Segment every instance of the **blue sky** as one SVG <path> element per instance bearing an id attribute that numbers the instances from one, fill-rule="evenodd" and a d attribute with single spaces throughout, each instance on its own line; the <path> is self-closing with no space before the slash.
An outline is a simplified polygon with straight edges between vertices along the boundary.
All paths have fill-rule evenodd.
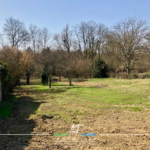
<path id="1" fill-rule="evenodd" d="M 34 24 L 40 27 L 47 27 L 52 33 L 56 33 L 61 31 L 67 23 L 71 26 L 81 22 L 82 21 L 88 21 L 93 20 L 93 21 L 105 24 L 109 27 L 110 27 L 115 23 L 125 18 L 130 17 L 137 16 L 147 20 L 149 24 L 150 22 L 150 1 L 148 0 L 0 0 L 0 31 L 2 31 L 2 28 L 5 22 L 5 19 L 10 17 L 11 16 L 16 19 L 18 19 L 26 24 L 27 28 L 30 24 Z"/>

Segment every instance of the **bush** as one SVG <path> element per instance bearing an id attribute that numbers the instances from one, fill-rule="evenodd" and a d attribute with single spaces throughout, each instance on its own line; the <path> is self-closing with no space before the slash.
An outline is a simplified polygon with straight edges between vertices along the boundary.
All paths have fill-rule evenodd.
<path id="1" fill-rule="evenodd" d="M 11 80 L 12 79 L 8 73 L 7 64 L 0 62 L 0 66 L 1 65 L 3 69 L 1 71 L 1 80 L 2 94 L 2 100 L 4 100 L 8 99 L 9 95 L 9 92 L 12 91 L 12 87 Z"/>
<path id="2" fill-rule="evenodd" d="M 48 76 L 50 75 L 45 72 L 43 72 L 41 76 L 41 81 L 43 85 L 48 85 Z"/>
<path id="3" fill-rule="evenodd" d="M 131 75 L 131 79 L 135 79 L 139 78 L 138 74 L 134 73 L 132 74 Z"/>
<path id="4" fill-rule="evenodd" d="M 97 59 L 96 59 L 94 63 L 93 76 L 95 78 L 107 78 L 108 76 L 108 68 L 104 61 L 103 61 L 99 58 Z"/>
<path id="5" fill-rule="evenodd" d="M 141 79 L 145 79 L 146 77 L 146 73 L 138 73 L 138 77 Z"/>
<path id="6" fill-rule="evenodd" d="M 146 74 L 146 78 L 150 78 L 150 72 L 147 72 Z"/>

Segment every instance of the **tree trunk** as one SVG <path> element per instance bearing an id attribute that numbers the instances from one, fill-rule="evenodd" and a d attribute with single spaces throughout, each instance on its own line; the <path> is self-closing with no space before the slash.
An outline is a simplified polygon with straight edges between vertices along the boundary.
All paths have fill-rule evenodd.
<path id="1" fill-rule="evenodd" d="M 130 77 L 130 66 L 131 60 L 127 60 L 127 70 L 128 80 Z"/>
<path id="2" fill-rule="evenodd" d="M 69 85 L 72 86 L 71 82 L 71 78 L 69 81 Z"/>
<path id="3" fill-rule="evenodd" d="M 100 50 L 98 50 L 99 56 L 99 60 L 100 58 Z"/>
<path id="4" fill-rule="evenodd" d="M 51 78 L 49 81 L 49 88 L 51 88 Z"/>
<path id="5" fill-rule="evenodd" d="M 131 68 L 127 67 L 127 75 L 130 75 L 130 69 Z"/>
<path id="6" fill-rule="evenodd" d="M 68 80 L 69 82 L 69 86 L 73 85 L 71 83 L 72 80 L 70 76 L 69 76 Z"/>
<path id="7" fill-rule="evenodd" d="M 59 81 L 61 81 L 61 77 L 59 72 Z"/>
<path id="8" fill-rule="evenodd" d="M 50 74 L 48 78 L 49 80 L 49 88 L 51 88 L 51 76 Z"/>
<path id="9" fill-rule="evenodd" d="M 29 85 L 30 76 L 27 76 L 27 85 Z"/>

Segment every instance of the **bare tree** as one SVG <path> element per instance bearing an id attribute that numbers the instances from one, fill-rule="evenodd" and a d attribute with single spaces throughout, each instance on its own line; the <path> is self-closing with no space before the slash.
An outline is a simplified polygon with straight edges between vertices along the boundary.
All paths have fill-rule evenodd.
<path id="1" fill-rule="evenodd" d="M 116 74 L 117 73 L 124 68 L 121 68 L 124 66 L 123 55 L 119 48 L 115 45 L 117 44 L 110 42 L 112 41 L 106 40 L 108 41 L 104 44 L 103 45 L 102 50 L 103 48 L 103 54 L 101 58 L 101 59 L 105 61 L 105 63 L 109 66 L 109 70 L 111 74 L 114 77 Z"/>
<path id="2" fill-rule="evenodd" d="M 42 28 L 44 29 L 40 29 L 38 32 L 38 33 L 37 37 L 38 35 L 37 40 L 39 48 L 43 49 L 44 47 L 44 49 L 48 47 L 51 47 L 50 42 L 51 36 L 52 38 L 51 34 L 47 28 Z"/>
<path id="3" fill-rule="evenodd" d="M 37 39 L 37 35 L 39 31 L 38 27 L 35 25 L 30 25 L 29 27 L 30 41 L 31 42 L 34 53 L 35 53 L 36 45 Z"/>
<path id="4" fill-rule="evenodd" d="M 98 50 L 99 58 L 100 58 L 102 51 L 102 47 L 103 45 L 106 41 L 106 36 L 108 32 L 108 28 L 103 24 L 99 24 L 97 28 L 97 42 L 96 49 Z"/>
<path id="5" fill-rule="evenodd" d="M 87 40 L 88 32 L 88 28 L 87 23 L 83 22 L 81 22 L 79 26 L 79 35 L 82 40 L 81 41 L 83 42 L 84 48 L 84 52 L 86 59 L 87 57 Z"/>
<path id="6" fill-rule="evenodd" d="M 71 65 L 72 66 L 71 58 L 72 58 L 71 54 L 72 44 L 73 42 L 72 37 L 72 33 L 73 31 L 69 29 L 69 25 L 65 25 L 67 26 L 65 27 L 60 35 L 59 34 L 55 34 L 54 37 L 54 39 L 56 43 L 58 46 L 58 48 L 62 50 L 62 49 L 67 51 L 67 56 L 68 54 L 67 61 L 68 62 L 66 66 L 66 70 L 68 75 L 69 85 L 71 85 L 71 84 L 73 73 Z"/>
<path id="7" fill-rule="evenodd" d="M 96 22 L 91 21 L 87 23 L 88 25 L 88 41 L 90 56 L 89 54 L 90 58 L 92 58 L 93 61 L 94 51 L 96 51 L 95 47 L 96 45 L 97 40 L 96 42 L 97 30 L 97 26 Z"/>
<path id="8" fill-rule="evenodd" d="M 55 49 L 63 50 L 62 45 L 63 47 L 63 41 L 62 43 L 61 35 L 59 34 L 55 34 L 54 37 L 54 42 L 55 40 L 57 47 L 56 45 L 57 48 Z"/>
<path id="9" fill-rule="evenodd" d="M 0 33 L 0 46 L 3 47 L 5 46 L 4 36 L 5 35 Z"/>
<path id="10" fill-rule="evenodd" d="M 1 61 L 8 64 L 8 72 L 11 77 L 12 81 L 12 83 L 9 83 L 13 85 L 17 84 L 17 83 L 22 76 L 25 75 L 27 69 L 28 69 L 33 65 L 33 61 L 32 57 L 28 52 L 19 50 L 15 47 L 10 48 L 8 47 L 3 47 L 2 51 L 1 49 L 0 52 L 0 61 Z"/>
<path id="11" fill-rule="evenodd" d="M 61 37 L 63 42 L 63 46 L 65 50 L 66 49 L 69 55 L 69 61 L 70 59 L 70 54 L 72 43 L 72 32 L 73 31 L 69 30 L 69 25 L 66 25 L 66 26 L 63 30 Z"/>
<path id="12" fill-rule="evenodd" d="M 4 25 L 4 32 L 6 35 L 11 45 L 14 46 L 18 47 L 22 45 L 23 43 L 24 42 L 29 40 L 29 35 L 25 27 L 24 23 L 19 21 L 20 20 L 14 19 L 11 17 L 7 19 L 6 18 L 6 23 Z"/>
<path id="13" fill-rule="evenodd" d="M 69 25 L 67 25 L 63 30 L 61 38 L 62 38 L 63 44 L 64 49 L 66 49 L 68 53 L 68 77 L 70 87 L 72 84 L 71 84 L 73 73 L 72 68 L 71 57 L 71 53 L 72 39 L 72 32 L 73 31 L 69 30 Z"/>
<path id="14" fill-rule="evenodd" d="M 74 28 L 73 26 L 75 34 L 77 38 L 80 48 L 81 47 L 83 46 L 85 58 L 89 57 L 88 56 L 90 57 L 91 55 L 90 53 L 93 52 L 95 43 L 96 43 L 95 40 L 96 40 L 97 24 L 95 22 L 91 21 L 87 22 L 81 22 L 78 26 L 77 24 Z M 89 54 L 88 55 L 88 51 L 89 49 Z"/>
<path id="15" fill-rule="evenodd" d="M 54 67 L 56 67 L 55 70 L 56 75 L 58 75 L 59 79 L 60 82 L 61 80 L 61 76 L 66 74 L 66 67 L 68 63 L 67 62 L 67 58 L 68 58 L 66 54 L 66 51 L 62 50 L 55 50 L 55 51 L 57 58 L 57 65 Z"/>
<path id="16" fill-rule="evenodd" d="M 45 49 L 48 45 L 49 47 L 49 41 L 51 37 L 51 33 L 48 32 L 50 31 L 46 28 L 43 28 L 42 32 L 43 34 L 43 46 Z"/>
<path id="17" fill-rule="evenodd" d="M 73 30 L 77 38 L 77 39 L 78 40 L 74 41 L 74 45 L 75 49 L 77 49 L 81 51 L 82 51 L 82 42 L 80 37 L 79 26 L 77 25 L 72 28 L 75 30 Z"/>
<path id="18" fill-rule="evenodd" d="M 109 37 L 111 40 L 111 41 L 115 43 L 118 48 L 120 48 L 121 51 L 124 56 L 126 64 L 127 73 L 129 76 L 131 68 L 131 63 L 134 57 L 135 53 L 136 52 L 140 49 L 139 48 L 143 43 L 143 41 L 147 33 L 148 29 L 147 24 L 146 26 L 146 21 L 140 20 L 141 19 L 132 18 L 128 18 L 114 25 L 113 29 L 109 35 Z"/>
<path id="19" fill-rule="evenodd" d="M 45 48 L 47 49 L 43 49 L 40 53 L 36 53 L 35 58 L 35 62 L 39 64 L 40 65 L 41 65 L 43 72 L 47 77 L 50 89 L 51 87 L 51 80 L 54 69 L 59 65 L 60 62 L 61 64 L 61 59 L 57 52 L 58 51 L 51 51 L 50 48 Z"/>

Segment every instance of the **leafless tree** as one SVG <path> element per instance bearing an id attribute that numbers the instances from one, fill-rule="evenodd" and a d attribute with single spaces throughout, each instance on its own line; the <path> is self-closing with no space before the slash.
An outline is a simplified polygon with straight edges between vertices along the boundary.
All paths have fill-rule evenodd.
<path id="1" fill-rule="evenodd" d="M 15 47 L 10 47 L 12 48 L 6 47 L 2 47 L 4 48 L 0 50 L 0 61 L 1 61 L 8 64 L 8 72 L 11 77 L 12 81 L 13 82 L 9 84 L 15 85 L 22 76 L 25 75 L 27 69 L 28 69 L 34 64 L 33 61 L 32 57 L 31 56 L 27 51 L 23 51 L 19 50 Z"/>
<path id="2" fill-rule="evenodd" d="M 51 35 L 51 34 L 47 28 L 42 28 L 44 29 L 40 29 L 37 34 L 37 37 L 38 47 L 41 49 L 45 48 L 44 49 L 48 47 L 51 47 L 50 42 L 52 36 Z"/>
<path id="3" fill-rule="evenodd" d="M 70 54 L 72 43 L 72 30 L 69 30 L 69 25 L 66 25 L 66 26 L 63 30 L 61 37 L 63 42 L 63 46 L 65 50 L 66 49 L 69 55 L 69 61 L 70 59 Z"/>
<path id="4" fill-rule="evenodd" d="M 91 53 L 91 57 L 93 60 L 93 55 L 95 48 L 94 50 L 97 40 L 96 42 L 97 30 L 97 26 L 96 22 L 91 21 L 87 23 L 88 25 L 88 41 L 89 49 Z"/>
<path id="5" fill-rule="evenodd" d="M 71 54 L 72 44 L 73 42 L 72 37 L 72 33 L 73 31 L 69 29 L 69 25 L 66 25 L 66 26 L 63 30 L 61 34 L 56 34 L 54 35 L 54 39 L 56 43 L 58 46 L 58 48 L 62 50 L 62 49 L 67 51 L 67 56 L 68 54 L 67 61 L 68 62 L 66 66 L 66 70 L 68 75 L 69 84 L 71 85 L 71 82 L 73 74 L 72 68 L 71 65 L 72 67 L 72 62 L 71 58 L 72 58 Z"/>
<path id="6" fill-rule="evenodd" d="M 23 43 L 24 42 L 29 40 L 29 35 L 27 31 L 23 22 L 21 22 L 18 20 L 11 17 L 7 19 L 6 18 L 6 23 L 4 25 L 4 32 L 6 35 L 11 45 L 14 46 L 18 47 L 22 45 Z"/>
<path id="7" fill-rule="evenodd" d="M 55 53 L 57 57 L 57 63 L 55 67 L 55 72 L 57 76 L 58 74 L 59 80 L 60 82 L 61 80 L 61 76 L 65 75 L 67 70 L 66 67 L 68 64 L 68 58 L 66 54 L 66 51 L 62 50 L 55 50 Z"/>
<path id="8" fill-rule="evenodd" d="M 54 34 L 54 37 L 53 37 L 56 44 L 56 49 L 63 50 L 63 46 L 62 48 L 63 45 L 63 42 L 61 38 L 61 34 Z"/>
<path id="9" fill-rule="evenodd" d="M 140 19 L 134 18 L 128 18 L 114 25 L 113 29 L 109 35 L 109 37 L 111 40 L 111 41 L 115 43 L 118 48 L 120 48 L 121 51 L 124 56 L 124 57 L 126 64 L 127 73 L 129 76 L 131 68 L 131 63 L 134 57 L 135 53 L 136 52 L 140 49 L 139 48 L 143 43 L 143 42 L 148 30 L 148 26 L 146 25 L 146 21 Z"/>
<path id="10" fill-rule="evenodd" d="M 80 25 L 75 25 L 77 26 L 73 26 L 73 30 L 77 39 L 76 40 L 75 42 L 74 40 L 74 45 L 75 49 L 77 49 L 81 51 L 82 51 L 82 42 L 80 37 L 79 26 Z"/>
<path id="11" fill-rule="evenodd" d="M 72 40 L 72 30 L 69 30 L 69 25 L 66 25 L 66 26 L 63 30 L 61 37 L 63 42 L 63 46 L 66 51 L 67 49 L 68 55 L 68 68 L 67 66 L 68 72 L 68 78 L 70 86 L 71 86 L 72 76 L 73 74 L 72 67 L 71 63 L 72 65 L 71 60 L 72 62 L 71 58 L 71 54 Z"/>
<path id="12" fill-rule="evenodd" d="M 36 25 L 32 25 L 32 23 L 29 27 L 30 41 L 34 52 L 34 54 L 36 49 L 37 35 L 39 31 L 38 27 Z"/>
<path id="13" fill-rule="evenodd" d="M 3 47 L 5 46 L 4 36 L 5 35 L 0 33 L 0 46 Z"/>
<path id="14" fill-rule="evenodd" d="M 100 58 L 102 51 L 102 47 L 103 45 L 106 41 L 106 36 L 108 33 L 108 28 L 103 24 L 98 24 L 97 31 L 97 40 L 96 49 L 98 50 L 99 58 Z"/>
<path id="15" fill-rule="evenodd" d="M 39 64 L 40 65 L 41 65 L 43 72 L 44 73 L 47 75 L 48 79 L 49 86 L 51 89 L 51 80 L 53 72 L 56 69 L 54 68 L 60 67 L 61 62 L 61 58 L 60 55 L 58 55 L 57 51 L 53 51 L 49 49 L 51 48 L 48 48 L 44 49 L 40 52 L 36 53 L 35 58 L 35 62 Z"/>
<path id="16" fill-rule="evenodd" d="M 84 49 L 85 56 L 87 59 L 87 40 L 88 32 L 88 28 L 87 23 L 83 22 L 81 22 L 79 26 L 79 38 L 80 36 L 82 43 L 83 41 Z"/>

